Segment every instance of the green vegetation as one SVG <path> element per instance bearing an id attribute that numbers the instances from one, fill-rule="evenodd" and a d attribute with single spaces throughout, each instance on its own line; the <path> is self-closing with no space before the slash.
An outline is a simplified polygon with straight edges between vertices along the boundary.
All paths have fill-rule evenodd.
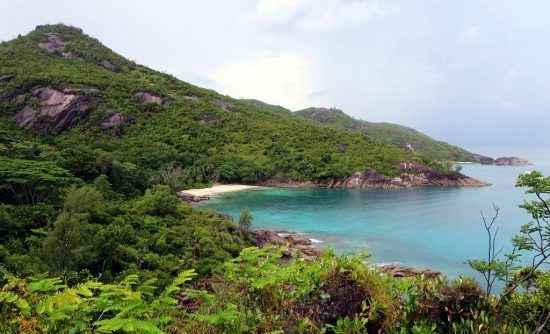
<path id="1" fill-rule="evenodd" d="M 374 123 L 355 119 L 338 109 L 312 108 L 297 111 L 296 114 L 307 119 L 312 119 L 324 124 L 330 125 L 338 128 L 358 131 L 367 135 L 367 137 L 376 139 L 386 144 L 396 146 L 406 150 L 412 150 L 429 158 L 440 161 L 474 161 L 471 153 L 461 148 L 432 138 L 411 128 L 396 124 L 386 123 Z"/>
<path id="2" fill-rule="evenodd" d="M 534 172 L 520 176 L 518 186 L 527 187 L 527 193 L 534 194 L 536 199 L 521 206 L 532 214 L 533 221 L 525 225 L 514 239 L 513 261 L 521 254 L 534 257 L 527 267 L 508 266 L 506 262 L 492 258 L 492 262 L 472 261 L 473 267 L 483 272 L 493 269 L 499 279 L 506 277 L 506 287 L 500 295 L 488 295 L 475 281 L 462 278 L 454 282 L 438 279 L 388 277 L 366 265 L 367 255 L 337 255 L 328 249 L 320 259 L 308 264 L 300 257 L 285 265 L 278 262 L 284 249 L 273 246 L 262 249 L 248 246 L 248 234 L 238 230 L 251 224 L 252 216 L 245 208 L 239 220 L 239 227 L 211 212 L 201 212 L 179 201 L 166 186 L 153 186 L 142 195 L 129 199 L 112 189 L 104 174 L 83 185 L 72 185 L 58 192 L 64 194 L 62 200 L 50 200 L 46 196 L 41 204 L 1 204 L 0 209 L 0 272 L 0 332 L 6 333 L 338 333 L 547 333 L 550 316 L 550 274 L 543 266 L 548 263 L 548 199 L 550 178 Z"/>
<path id="3" fill-rule="evenodd" d="M 244 208 L 239 218 L 238 226 L 242 236 L 244 237 L 248 237 L 249 232 L 253 219 L 252 215 L 250 213 L 249 208 Z"/>
<path id="4" fill-rule="evenodd" d="M 237 224 L 224 215 L 199 210 L 180 201 L 173 192 L 187 186 L 200 186 L 216 181 L 257 183 L 272 177 L 317 180 L 346 176 L 355 170 L 374 168 L 389 176 L 397 172 L 394 164 L 405 159 L 419 161 L 445 170 L 451 167 L 368 138 L 363 134 L 337 129 L 298 118 L 281 108 L 254 101 L 239 101 L 199 88 L 125 60 L 75 28 L 59 25 L 41 27 L 28 35 L 0 45 L 0 257 L 0 333 L 442 333 L 548 333 L 550 277 L 544 266 L 548 258 L 548 179 L 537 173 L 521 176 L 517 186 L 525 186 L 537 199 L 522 206 L 533 215 L 533 221 L 523 227 L 513 254 L 540 252 L 544 259 L 526 268 L 511 266 L 503 295 L 490 297 L 475 281 L 415 278 L 397 279 L 388 277 L 365 265 L 366 256 L 338 255 L 330 251 L 312 264 L 298 258 L 285 266 L 278 261 L 284 248 L 257 249 L 248 232 L 253 216 L 245 209 Z M 41 103 L 35 87 L 80 90 L 88 88 L 92 103 L 89 115 L 73 114 L 80 121 L 59 131 L 48 122 L 63 122 L 41 115 L 29 129 L 22 130 L 10 119 L 25 106 L 39 109 Z M 75 57 L 71 58 L 52 55 L 37 46 L 55 31 Z M 135 97 L 138 92 L 148 92 L 169 100 L 172 104 L 140 103 Z M 488 262 L 475 262 L 481 272 L 504 266 L 494 255 Z M 111 126 L 102 126 L 112 115 L 111 109 L 127 121 Z"/>
<path id="5" fill-rule="evenodd" d="M 176 187 L 194 187 L 218 181 L 223 182 L 259 183 L 270 178 L 306 180 L 325 180 L 348 177 L 355 171 L 373 168 L 388 176 L 394 176 L 399 172 L 394 165 L 404 160 L 419 161 L 438 169 L 439 165 L 426 158 L 355 132 L 345 131 L 303 120 L 279 107 L 249 100 L 238 100 L 183 82 L 170 75 L 154 71 L 126 60 L 75 28 L 59 25 L 41 27 L 25 36 L 0 44 L 0 76 L 16 75 L 8 80 L 0 82 L 0 114 L 4 120 L 0 125 L 0 133 L 5 141 L 14 141 L 15 147 L 20 143 L 11 136 L 24 136 L 11 126 L 9 119 L 25 106 L 40 108 L 40 99 L 36 89 L 48 87 L 61 91 L 68 90 L 85 95 L 90 100 L 91 112 L 72 116 L 71 128 L 55 127 L 60 121 L 39 117 L 29 131 L 40 136 L 27 139 L 37 153 L 31 160 L 47 160 L 54 155 L 64 159 L 63 166 L 86 180 L 98 176 L 93 167 L 100 159 L 104 165 L 102 170 L 113 176 L 120 173 L 123 179 L 109 181 L 116 187 L 126 187 L 126 195 L 134 196 L 132 187 L 143 191 L 148 185 L 120 184 L 136 178 L 166 182 Z M 54 33 L 65 43 L 75 58 L 66 58 L 51 54 L 39 47 L 39 43 L 48 41 L 48 35 Z M 149 93 L 170 102 L 162 105 L 155 103 L 140 103 L 136 97 L 139 92 Z M 122 116 L 125 120 L 106 128 L 101 126 L 114 114 Z M 113 65 L 111 69 L 101 65 L 104 59 Z"/>

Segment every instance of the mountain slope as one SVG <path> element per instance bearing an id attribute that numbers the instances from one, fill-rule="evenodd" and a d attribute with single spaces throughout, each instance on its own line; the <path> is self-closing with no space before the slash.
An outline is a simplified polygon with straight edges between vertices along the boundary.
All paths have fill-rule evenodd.
<path id="1" fill-rule="evenodd" d="M 28 133 L 34 134 L 36 153 L 32 159 L 55 160 L 63 164 L 75 156 L 88 164 L 87 168 L 112 175 L 111 182 L 128 188 L 127 193 L 145 188 L 151 182 L 171 183 L 175 188 L 215 182 L 261 183 L 270 180 L 325 181 L 350 177 L 355 171 L 374 170 L 385 176 L 394 177 L 403 172 L 398 163 L 405 161 L 416 161 L 437 170 L 449 172 L 446 167 L 426 158 L 364 136 L 358 132 L 338 129 L 302 119 L 281 108 L 252 100 L 238 100 L 186 83 L 172 76 L 143 67 L 125 59 L 83 33 L 80 29 L 61 25 L 40 26 L 28 35 L 0 44 L 0 111 L 4 133 L 12 133 L 10 122 L 15 122 Z M 18 144 L 7 135 L 3 138 L 5 151 L 17 156 Z M 86 180 L 96 176 L 96 172 L 82 171 L 83 166 L 72 166 L 75 176 Z M 133 176 L 124 179 L 125 173 Z"/>
<path id="2" fill-rule="evenodd" d="M 411 128 L 396 124 L 386 123 L 374 123 L 355 119 L 338 109 L 318 108 L 310 108 L 294 112 L 301 117 L 315 120 L 321 123 L 331 125 L 340 128 L 356 130 L 366 134 L 368 137 L 377 139 L 384 143 L 392 145 L 424 155 L 431 159 L 442 161 L 474 161 L 471 153 L 461 148 L 432 138 Z"/>

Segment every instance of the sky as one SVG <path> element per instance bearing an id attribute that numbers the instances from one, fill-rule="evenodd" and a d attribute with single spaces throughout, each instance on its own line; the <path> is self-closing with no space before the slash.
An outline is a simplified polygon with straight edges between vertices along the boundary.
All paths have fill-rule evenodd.
<path id="1" fill-rule="evenodd" d="M 375 122 L 391 122 L 413 127 L 435 138 L 466 147 L 499 145 L 532 146 L 550 146 L 550 1 L 467 0 L 463 1 L 351 0 L 241 0 L 221 1 L 67 0 L 0 0 L 0 40 L 4 41 L 29 32 L 37 25 L 61 22 L 79 27 L 118 53 L 141 64 L 172 74 L 181 79 L 238 98 L 253 98 L 295 110 L 313 106 L 338 108 L 354 117 Z"/>

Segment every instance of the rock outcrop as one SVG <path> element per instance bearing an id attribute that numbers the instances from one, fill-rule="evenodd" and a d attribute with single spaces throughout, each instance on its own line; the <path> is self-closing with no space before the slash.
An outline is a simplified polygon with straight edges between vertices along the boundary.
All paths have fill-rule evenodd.
<path id="1" fill-rule="evenodd" d="M 401 162 L 397 167 L 403 171 L 400 175 L 393 178 L 389 178 L 382 175 L 377 171 L 372 169 L 355 172 L 348 178 L 344 180 L 334 179 L 327 182 L 320 182 L 308 181 L 304 182 L 289 180 L 280 181 L 274 180 L 269 180 L 263 184 L 265 186 L 299 188 L 312 188 L 316 187 L 327 188 L 362 189 L 372 188 L 385 189 L 402 189 L 417 186 L 487 186 L 491 184 L 457 173 L 445 173 L 431 168 L 417 162 Z"/>
<path id="2" fill-rule="evenodd" d="M 123 115 L 119 113 L 112 109 L 108 109 L 104 114 L 108 117 L 107 121 L 103 122 L 100 127 L 104 132 L 109 132 L 113 138 L 117 138 L 125 133 L 125 126 L 134 122 L 134 119 L 131 117 Z"/>
<path id="3" fill-rule="evenodd" d="M 481 164 L 489 165 L 506 166 L 515 166 L 532 165 L 532 162 L 528 161 L 528 160 L 517 157 L 501 157 L 496 159 L 478 154 L 472 154 L 472 158 L 477 162 Z"/>
<path id="4" fill-rule="evenodd" d="M 429 279 L 433 279 L 438 277 L 442 274 L 440 272 L 426 269 L 421 269 L 406 267 L 400 265 L 390 264 L 385 264 L 383 265 L 372 265 L 373 268 L 387 275 L 397 278 L 414 277 L 422 275 Z"/>
<path id="5" fill-rule="evenodd" d="M 8 82 L 17 77 L 17 75 L 13 74 L 6 74 L 8 75 L 4 75 L 0 76 L 0 82 Z"/>
<path id="6" fill-rule="evenodd" d="M 105 131 L 124 123 L 127 119 L 125 116 L 119 113 L 116 113 L 111 109 L 106 112 L 107 115 L 110 115 L 109 119 L 101 124 L 101 129 Z"/>
<path id="7" fill-rule="evenodd" d="M 219 117 L 214 115 L 205 115 L 197 118 L 197 122 L 202 125 L 205 125 L 215 123 L 219 121 Z"/>
<path id="8" fill-rule="evenodd" d="M 281 262 L 287 263 L 294 257 L 299 256 L 308 262 L 318 259 L 323 253 L 323 251 L 312 246 L 311 240 L 296 232 L 282 230 L 278 231 L 262 230 L 252 230 L 251 234 L 253 238 L 255 246 L 262 247 L 269 245 L 285 246 L 285 249 L 282 254 Z"/>
<path id="9" fill-rule="evenodd" d="M 377 171 L 371 170 L 355 173 L 347 180 L 341 183 L 336 183 L 332 186 L 351 189 L 374 188 L 394 189 L 405 188 L 409 188 L 415 186 L 426 186 L 430 185 L 447 186 L 486 186 L 488 184 L 467 176 L 457 173 L 445 173 L 431 168 L 417 162 L 402 162 L 397 167 L 404 172 L 399 175 L 391 179 L 381 176 Z"/>
<path id="10" fill-rule="evenodd" d="M 232 111 L 233 107 L 231 103 L 224 101 L 220 99 L 215 98 L 211 100 L 212 103 L 218 106 L 222 109 L 226 111 Z"/>
<path id="11" fill-rule="evenodd" d="M 500 166 L 517 166 L 528 165 L 532 165 L 533 163 L 525 159 L 524 159 L 517 157 L 502 157 L 495 159 L 495 160 L 494 164 Z"/>
<path id="12" fill-rule="evenodd" d="M 112 63 L 109 61 L 105 59 L 100 62 L 100 64 L 101 66 L 109 70 L 113 71 L 115 69 Z"/>
<path id="13" fill-rule="evenodd" d="M 45 131 L 54 134 L 58 134 L 73 127 L 82 121 L 86 120 L 91 110 L 90 107 L 95 98 L 93 96 L 72 94 L 63 92 L 52 88 L 47 87 L 45 88 L 39 88 L 32 91 L 32 95 L 38 98 L 40 102 L 40 108 L 36 109 L 27 105 L 18 113 L 12 119 L 21 127 L 35 131 Z"/>
<path id="14" fill-rule="evenodd" d="M 135 95 L 138 103 L 142 103 L 155 104 L 165 106 L 170 106 L 172 102 L 170 100 L 160 96 L 146 92 L 140 92 Z"/>
<path id="15" fill-rule="evenodd" d="M 347 151 L 347 147 L 344 145 L 340 143 L 338 143 L 334 145 L 336 146 L 336 147 L 340 152 L 345 153 Z"/>
<path id="16" fill-rule="evenodd" d="M 276 231 L 266 230 L 254 230 L 250 232 L 253 238 L 254 245 L 258 247 L 264 247 L 270 245 L 283 246 L 286 248 L 282 253 L 281 263 L 289 263 L 294 257 L 299 256 L 309 263 L 318 259 L 323 255 L 323 251 L 314 247 L 310 239 L 296 232 L 283 230 Z M 394 264 L 388 264 L 376 265 L 368 265 L 372 268 L 395 278 L 416 277 L 422 275 L 429 279 L 436 278 L 442 274 L 437 271 L 407 267 Z"/>
<path id="17" fill-rule="evenodd" d="M 197 203 L 205 200 L 209 200 L 210 198 L 210 196 L 198 196 L 182 191 L 178 191 L 180 192 L 176 192 L 176 196 L 180 199 L 188 203 Z"/>
<path id="18" fill-rule="evenodd" d="M 65 58 L 74 58 L 75 54 L 70 51 L 66 51 L 67 44 L 60 37 L 57 33 L 51 32 L 47 34 L 47 42 L 43 42 L 38 44 L 38 46 L 46 50 L 48 53 Z"/>
<path id="19" fill-rule="evenodd" d="M 194 101 L 198 101 L 199 99 L 199 97 L 194 95 L 184 95 L 184 97 L 183 95 L 184 99 Z"/>

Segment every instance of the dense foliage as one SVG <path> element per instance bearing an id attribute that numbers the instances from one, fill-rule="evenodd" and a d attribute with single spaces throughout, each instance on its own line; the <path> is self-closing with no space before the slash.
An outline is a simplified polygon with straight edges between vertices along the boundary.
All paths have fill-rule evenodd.
<path id="1" fill-rule="evenodd" d="M 175 187 L 194 186 L 215 181 L 257 183 L 270 178 L 308 180 L 323 180 L 346 177 L 355 171 L 373 168 L 388 176 L 398 173 L 395 165 L 404 160 L 418 160 L 438 169 L 438 164 L 392 145 L 383 144 L 376 137 L 334 128 L 305 120 L 281 108 L 250 100 L 238 100 L 183 82 L 170 75 L 157 72 L 124 59 L 77 29 L 62 25 L 40 26 L 28 35 L 0 44 L 0 77 L 8 75 L 9 79 L 0 82 L 0 115 L 7 120 L 26 106 L 39 109 L 40 103 L 36 90 L 42 87 L 48 87 L 61 91 L 86 91 L 92 105 L 90 114 L 79 115 L 75 127 L 67 131 L 51 130 L 51 123 L 33 127 L 31 131 L 41 136 L 34 138 L 37 152 L 32 158 L 44 160 L 55 154 L 65 159 L 63 167 L 76 171 L 78 177 L 89 179 L 98 176 L 91 166 L 101 160 L 103 169 L 116 168 L 111 174 L 137 173 L 143 179 L 170 180 Z M 49 53 L 37 45 L 48 40 L 48 34 L 56 34 L 66 45 L 66 51 L 73 52 L 73 59 Z M 135 95 L 143 92 L 155 95 L 167 102 L 162 104 L 139 102 Z M 125 120 L 109 128 L 101 127 L 115 112 Z M 107 68 L 101 65 L 105 60 L 111 65 Z M 1 132 L 14 131 L 2 129 L 8 125 L 3 123 Z"/>
<path id="2" fill-rule="evenodd" d="M 440 161 L 473 161 L 471 153 L 461 148 L 432 138 L 411 128 L 396 124 L 386 123 L 376 123 L 359 120 L 351 117 L 340 110 L 336 109 L 314 108 L 303 109 L 295 113 L 302 117 L 315 120 L 321 123 L 331 125 L 340 128 L 354 130 L 364 133 L 369 137 L 377 139 L 386 144 L 393 145 L 408 150 L 413 150 L 432 159 Z"/>
<path id="3" fill-rule="evenodd" d="M 329 250 L 319 260 L 309 263 L 298 257 L 289 264 L 278 262 L 284 249 L 273 246 L 262 249 L 247 246 L 248 235 L 239 230 L 233 222 L 222 219 L 213 213 L 197 211 L 182 203 L 163 185 L 146 190 L 145 195 L 125 200 L 114 192 L 103 175 L 86 185 L 68 187 L 62 202 L 36 204 L 5 204 L 0 207 L 0 226 L 4 232 L 0 241 L 0 269 L 2 273 L 0 295 L 0 331 L 7 333 L 354 333 L 547 333 L 550 316 L 550 273 L 544 268 L 548 235 L 548 179 L 535 172 L 519 176 L 518 185 L 527 187 L 527 192 L 537 194 L 536 199 L 523 205 L 533 216 L 534 221 L 525 225 L 514 240 L 527 255 L 539 260 L 524 268 L 513 267 L 505 288 L 500 295 L 488 295 L 475 281 L 463 278 L 451 283 L 444 279 L 396 278 L 384 275 L 366 264 L 367 255 L 337 255 Z M 253 218 L 245 208 L 238 223 L 248 228 Z M 502 262 L 480 264 L 480 270 L 497 270 Z M 544 239 L 528 241 L 530 233 L 540 234 Z M 532 252 L 541 244 L 542 259 Z"/>
<path id="4" fill-rule="evenodd" d="M 549 312 L 550 275 L 543 273 L 536 281 L 537 286 L 528 293 L 515 293 L 497 308 L 492 298 L 488 298 L 473 280 L 461 279 L 450 284 L 443 279 L 427 280 L 422 277 L 399 279 L 384 276 L 365 265 L 361 258 L 327 253 L 321 260 L 308 264 L 298 258 L 289 265 L 279 265 L 276 260 L 281 256 L 280 249 L 246 248 L 237 258 L 225 263 L 219 274 L 205 281 L 187 283 L 195 275 L 194 271 L 184 271 L 163 289 L 157 289 L 155 278 L 141 283 L 136 275 L 129 275 L 119 283 L 105 284 L 92 280 L 72 286 L 63 285 L 61 280 L 42 276 L 20 279 L 7 275 L 4 286 L 0 292 L 0 328 L 3 333 L 122 333 L 126 332 L 147 333 L 396 333 L 539 333 L 549 333 L 545 327 L 540 328 L 540 318 Z"/>
<path id="5" fill-rule="evenodd" d="M 0 45 L 0 168 L 0 333 L 432 333 L 548 333 L 550 277 L 544 266 L 548 258 L 548 179 L 537 173 L 522 176 L 517 183 L 537 198 L 522 206 L 533 215 L 533 221 L 525 225 L 515 243 L 518 252 L 540 251 L 543 260 L 523 269 L 512 266 L 506 290 L 499 296 L 489 296 L 475 281 L 414 278 L 392 279 L 365 264 L 366 256 L 336 255 L 329 250 L 320 259 L 309 264 L 299 257 L 286 266 L 278 261 L 284 248 L 251 248 L 252 213 L 245 208 L 237 224 L 225 215 L 202 211 L 180 201 L 173 193 L 183 187 L 218 181 L 255 183 L 273 177 L 311 180 L 345 176 L 357 169 L 374 168 L 388 175 L 396 174 L 395 163 L 404 159 L 418 160 L 445 169 L 451 168 L 352 132 L 348 132 L 297 118 L 284 109 L 253 101 L 234 100 L 194 86 L 127 61 L 74 28 L 58 25 L 40 27 L 29 35 Z M 10 119 L 22 106 L 14 98 L 33 108 L 40 107 L 32 88 L 49 86 L 60 90 L 95 87 L 93 111 L 72 129 L 54 134 L 46 128 L 19 129 Z M 76 57 L 64 58 L 36 47 L 51 32 L 57 33 Z M 145 90 L 171 100 L 171 105 L 138 103 L 135 94 Z M 102 125 L 112 113 L 105 112 L 111 108 L 133 121 L 105 129 Z M 502 268 L 506 263 L 494 258 L 476 262 L 480 271 Z M 542 235 L 542 243 L 528 237 Z"/>

